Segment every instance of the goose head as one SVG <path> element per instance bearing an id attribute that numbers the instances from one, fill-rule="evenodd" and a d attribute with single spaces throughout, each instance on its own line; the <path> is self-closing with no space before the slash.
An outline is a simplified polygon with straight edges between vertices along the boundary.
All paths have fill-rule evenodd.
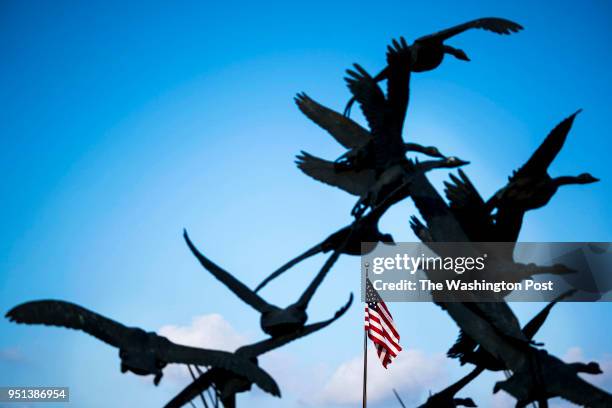
<path id="1" fill-rule="evenodd" d="M 450 156 L 443 159 L 439 161 L 437 167 L 455 168 L 458 167 L 466 165 L 470 163 L 469 161 L 466 161 L 454 156 Z"/>
<path id="2" fill-rule="evenodd" d="M 447 45 L 444 45 L 443 49 L 445 54 L 447 54 L 451 55 L 457 59 L 468 62 L 470 59 L 464 51 Z"/>
<path id="3" fill-rule="evenodd" d="M 601 180 L 593 176 L 589 173 L 583 173 L 576 177 L 576 180 L 577 184 L 588 184 L 600 181 Z"/>

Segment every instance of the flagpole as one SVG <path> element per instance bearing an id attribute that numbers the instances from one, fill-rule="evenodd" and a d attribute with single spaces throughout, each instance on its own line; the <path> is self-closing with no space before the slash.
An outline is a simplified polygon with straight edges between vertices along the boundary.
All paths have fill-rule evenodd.
<path id="1" fill-rule="evenodd" d="M 362 407 L 366 408 L 367 404 L 367 332 L 368 331 L 364 330 L 364 350 L 363 381 L 363 393 L 362 400 L 363 398 Z"/>

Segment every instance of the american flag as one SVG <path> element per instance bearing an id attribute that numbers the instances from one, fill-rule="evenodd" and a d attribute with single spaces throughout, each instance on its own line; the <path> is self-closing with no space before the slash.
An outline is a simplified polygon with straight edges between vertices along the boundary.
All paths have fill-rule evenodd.
<path id="1" fill-rule="evenodd" d="M 391 315 L 388 309 L 378 293 L 374 288 L 370 280 L 366 278 L 366 296 L 365 319 L 365 329 L 369 338 L 373 342 L 379 358 L 385 369 L 399 353 L 402 349 L 399 343 L 400 337 Z"/>

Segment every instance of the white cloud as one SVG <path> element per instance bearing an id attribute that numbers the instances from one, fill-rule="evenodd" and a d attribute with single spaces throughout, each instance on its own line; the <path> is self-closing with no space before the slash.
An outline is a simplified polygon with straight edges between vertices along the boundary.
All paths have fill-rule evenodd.
<path id="1" fill-rule="evenodd" d="M 584 361 L 584 354 L 581 348 L 576 346 L 568 349 L 564 354 L 561 359 L 567 363 L 577 362 L 581 362 Z"/>
<path id="2" fill-rule="evenodd" d="M 24 355 L 18 347 L 8 347 L 0 350 L 0 361 L 13 362 L 21 362 L 25 360 Z"/>
<path id="3" fill-rule="evenodd" d="M 167 325 L 160 328 L 158 332 L 161 335 L 178 344 L 196 347 L 229 351 L 233 351 L 239 347 L 248 343 L 248 337 L 238 332 L 219 314 L 207 314 L 192 318 L 191 324 L 187 326 Z M 183 383 L 187 380 L 192 379 L 186 366 L 180 365 L 171 365 L 164 372 L 164 376 L 168 378 L 175 383 Z"/>
<path id="4" fill-rule="evenodd" d="M 441 388 L 447 378 L 446 361 L 442 354 L 430 356 L 419 350 L 403 350 L 396 360 L 385 371 L 375 353 L 371 348 L 368 354 L 368 401 L 374 403 L 394 397 L 392 392 L 393 388 L 397 389 L 406 404 L 415 404 L 425 397 L 430 390 L 434 392 Z M 340 365 L 331 376 L 321 392 L 315 398 L 313 402 L 317 404 L 328 405 L 328 404 L 353 405 L 360 403 L 362 398 L 362 387 L 363 361 L 361 355 Z"/>
<path id="5" fill-rule="evenodd" d="M 166 325 L 160 328 L 159 333 L 174 342 L 184 345 L 229 351 L 233 351 L 247 342 L 247 337 L 239 333 L 219 314 L 208 314 L 194 317 L 190 325 L 188 326 Z"/>

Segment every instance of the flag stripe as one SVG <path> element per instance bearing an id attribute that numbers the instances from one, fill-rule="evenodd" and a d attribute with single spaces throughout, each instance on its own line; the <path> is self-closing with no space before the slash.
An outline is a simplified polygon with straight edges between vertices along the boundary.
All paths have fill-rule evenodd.
<path id="1" fill-rule="evenodd" d="M 375 333 L 379 337 L 381 342 L 387 343 L 391 347 L 399 352 L 401 350 L 401 346 L 399 344 L 399 339 L 392 338 L 389 333 L 382 328 L 382 327 L 371 321 L 369 328 L 369 333 Z"/>
<path id="2" fill-rule="evenodd" d="M 397 336 L 390 330 L 389 325 L 385 323 L 385 321 L 379 318 L 377 314 L 374 312 L 367 318 L 370 324 L 385 333 L 386 337 L 387 337 L 395 343 L 399 345 L 399 336 Z"/>
<path id="3" fill-rule="evenodd" d="M 385 320 L 380 318 L 380 317 L 377 313 L 373 312 L 369 317 L 371 322 L 375 324 L 380 328 L 386 332 L 388 336 L 389 337 L 393 339 L 397 342 L 399 342 L 399 336 L 395 330 L 391 330 L 392 326 L 388 324 Z"/>

